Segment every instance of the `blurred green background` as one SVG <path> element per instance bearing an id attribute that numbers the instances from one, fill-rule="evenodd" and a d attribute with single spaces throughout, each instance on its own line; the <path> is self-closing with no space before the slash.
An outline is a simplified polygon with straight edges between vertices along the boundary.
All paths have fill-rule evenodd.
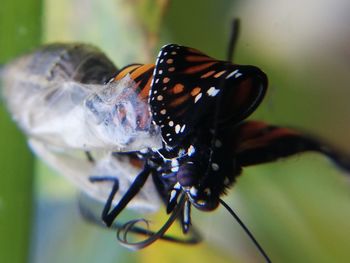
<path id="1" fill-rule="evenodd" d="M 349 104 L 350 92 L 350 35 L 349 24 L 350 2 L 345 0 L 276 1 L 180 0 L 170 2 L 163 0 L 65 0 L 61 1 L 47 0 L 37 1 L 1 0 L 0 19 L 0 55 L 3 62 L 42 43 L 75 41 L 92 43 L 101 48 L 119 67 L 134 62 L 152 62 L 160 46 L 172 42 L 197 48 L 214 57 L 224 59 L 226 54 L 231 19 L 238 16 L 241 20 L 241 32 L 235 56 L 235 63 L 257 65 L 267 73 L 270 82 L 267 97 L 256 113 L 251 117 L 277 124 L 300 128 L 322 138 L 350 154 L 350 108 Z M 115 233 L 86 223 L 79 217 L 76 189 L 41 163 L 35 162 L 35 174 L 32 178 L 32 158 L 25 146 L 23 138 L 2 109 L 0 113 L 0 168 L 0 262 L 155 262 L 263 262 L 259 253 L 232 218 L 222 209 L 209 213 L 194 212 L 193 224 L 201 230 L 206 241 L 200 245 L 187 247 L 160 241 L 143 251 L 131 252 L 117 244 Z M 268 165 L 247 169 L 225 199 L 238 213 L 270 256 L 273 262 L 350 262 L 350 182 L 344 173 L 338 170 L 324 157 L 309 153 Z M 126 213 L 126 218 L 136 216 Z"/>

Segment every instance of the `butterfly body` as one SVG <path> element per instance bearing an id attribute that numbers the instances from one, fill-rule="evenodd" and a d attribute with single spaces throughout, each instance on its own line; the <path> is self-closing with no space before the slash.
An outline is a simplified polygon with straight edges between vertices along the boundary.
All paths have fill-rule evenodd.
<path id="1" fill-rule="evenodd" d="M 254 164 L 269 162 L 301 152 L 308 151 L 318 151 L 328 156 L 342 168 L 349 170 L 349 158 L 341 159 L 336 151 L 325 151 L 318 140 L 291 129 L 277 127 L 260 122 L 244 121 L 258 106 L 266 93 L 267 85 L 267 77 L 261 70 L 253 66 L 244 66 L 214 59 L 194 49 L 173 44 L 162 47 L 155 64 L 134 66 L 127 67 L 118 74 L 124 75 L 130 68 L 130 76 L 135 76 L 134 80 L 138 83 L 147 83 L 141 89 L 140 95 L 148 93 L 148 101 L 154 124 L 160 128 L 164 147 L 148 153 L 144 160 L 153 160 L 150 165 L 152 176 L 158 191 L 166 205 L 168 214 L 176 208 L 180 193 L 186 193 L 186 200 L 182 209 L 181 221 L 184 232 L 187 232 L 191 223 L 190 214 L 191 205 L 203 211 L 210 211 L 216 208 L 220 203 L 220 198 L 234 183 L 244 167 Z M 142 71 L 147 73 L 139 75 Z"/>

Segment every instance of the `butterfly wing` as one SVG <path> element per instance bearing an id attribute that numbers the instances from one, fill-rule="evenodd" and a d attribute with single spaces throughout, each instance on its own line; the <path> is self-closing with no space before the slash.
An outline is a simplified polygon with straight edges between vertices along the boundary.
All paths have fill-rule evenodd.
<path id="1" fill-rule="evenodd" d="M 275 161 L 280 158 L 286 157 L 303 152 L 310 151 L 320 152 L 328 157 L 338 166 L 345 170 L 350 171 L 350 157 L 340 152 L 321 140 L 307 135 L 299 131 L 288 128 L 275 126 L 258 121 L 248 121 L 243 123 L 237 128 L 234 145 L 237 161 L 242 166 L 247 166 Z"/>
<path id="2" fill-rule="evenodd" d="M 253 112 L 262 99 L 265 93 L 267 85 L 267 79 L 264 73 L 257 68 L 252 66 L 241 66 L 232 64 L 228 62 L 216 60 L 194 49 L 173 44 L 170 44 L 163 47 L 159 53 L 153 75 L 153 81 L 151 85 L 150 98 L 150 104 L 154 121 L 161 127 L 163 140 L 168 146 L 175 146 L 181 141 L 183 137 L 192 132 L 199 124 L 205 127 L 205 123 L 212 123 L 215 118 L 220 122 L 229 120 L 235 122 L 239 122 Z"/>

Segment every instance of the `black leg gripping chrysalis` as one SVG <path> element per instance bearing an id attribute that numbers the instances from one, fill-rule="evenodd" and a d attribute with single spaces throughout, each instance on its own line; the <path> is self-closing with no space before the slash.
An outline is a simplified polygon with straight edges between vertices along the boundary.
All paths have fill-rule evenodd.
<path id="1" fill-rule="evenodd" d="M 151 239 L 151 242 L 147 241 L 149 245 L 156 241 L 156 237 L 161 240 L 172 242 L 180 244 L 193 245 L 200 243 L 202 240 L 202 238 L 198 231 L 192 226 L 185 237 L 177 237 L 169 235 L 163 233 L 167 230 L 162 229 L 160 230 L 163 234 L 160 236 L 159 231 L 155 232 L 135 225 L 139 223 L 145 223 L 148 227 L 149 223 L 146 219 L 134 219 L 136 220 L 131 220 L 126 223 L 113 222 L 113 223 L 109 228 L 117 230 L 117 239 L 126 246 L 134 250 L 136 249 L 140 249 L 145 247 L 145 240 L 143 240 L 143 246 L 141 247 L 136 243 L 129 243 L 128 238 L 129 234 L 135 234 L 147 237 L 147 240 Z M 106 227 L 105 223 L 101 221 L 101 217 L 95 213 L 79 199 L 79 207 L 80 213 L 85 220 L 101 227 Z M 167 221 L 174 222 L 173 218 L 169 218 Z"/>
<path id="2" fill-rule="evenodd" d="M 102 218 L 108 227 L 112 225 L 114 220 L 127 205 L 134 196 L 138 193 L 145 183 L 150 173 L 150 167 L 146 164 L 142 171 L 138 174 L 133 182 L 130 187 L 116 206 L 110 211 L 112 205 L 113 199 L 118 189 L 118 181 L 116 180 L 104 207 L 102 214 Z M 98 180 L 94 176 L 91 181 L 93 182 L 102 181 L 107 181 L 102 178 Z M 104 178 L 109 181 L 109 178 Z"/>

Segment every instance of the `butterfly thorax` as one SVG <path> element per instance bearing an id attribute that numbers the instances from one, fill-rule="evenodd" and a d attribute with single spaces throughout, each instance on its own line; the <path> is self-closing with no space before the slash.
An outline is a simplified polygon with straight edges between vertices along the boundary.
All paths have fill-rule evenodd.
<path id="1" fill-rule="evenodd" d="M 231 147 L 230 137 L 225 134 L 229 134 L 228 130 L 223 130 L 218 133 L 214 134 L 212 129 L 198 129 L 198 132 L 192 134 L 183 140 L 179 146 L 171 148 L 164 148 L 153 154 L 152 162 L 154 169 L 153 176 L 157 178 L 159 191 L 167 205 L 171 204 L 174 189 L 177 191 L 184 191 L 187 195 L 190 202 L 198 209 L 208 211 L 215 209 L 219 203 L 219 198 L 225 193 L 225 189 L 231 186 L 234 181 L 235 177 L 239 174 L 240 168 L 236 166 L 232 152 L 227 150 Z"/>

